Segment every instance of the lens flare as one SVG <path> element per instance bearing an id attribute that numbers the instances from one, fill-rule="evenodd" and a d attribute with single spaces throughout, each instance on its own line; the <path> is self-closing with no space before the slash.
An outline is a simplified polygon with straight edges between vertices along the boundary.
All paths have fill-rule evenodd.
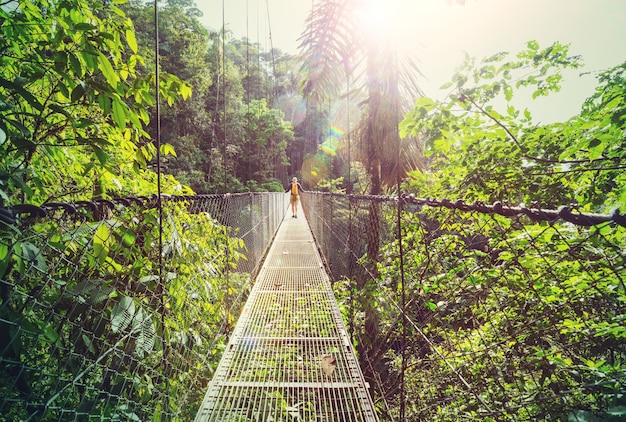
<path id="1" fill-rule="evenodd" d="M 330 132 L 331 136 L 338 138 L 340 138 L 344 136 L 344 131 L 339 128 L 335 126 L 331 126 L 330 128 Z"/>
<path id="2" fill-rule="evenodd" d="M 324 153 L 333 157 L 337 156 L 337 149 L 339 142 L 339 137 L 332 136 L 328 136 L 325 140 L 318 148 L 320 151 Z"/>
<path id="3" fill-rule="evenodd" d="M 325 159 L 325 155 L 318 153 L 319 154 L 312 155 L 306 158 L 303 162 L 301 172 L 304 183 L 310 186 L 315 186 L 320 180 L 329 178 L 330 168 L 328 159 Z"/>
<path id="4" fill-rule="evenodd" d="M 361 6 L 357 11 L 357 17 L 361 24 L 367 29 L 366 33 L 373 38 L 379 39 L 383 38 L 389 40 L 391 40 L 394 29 L 394 22 L 396 22 L 396 2 L 388 0 L 365 0 L 361 2 Z"/>
<path id="5" fill-rule="evenodd" d="M 297 94 L 285 94 L 278 98 L 276 102 L 276 107 L 284 113 L 284 119 L 292 124 L 293 128 L 303 122 L 306 114 L 306 105 L 303 97 Z"/>
<path id="6" fill-rule="evenodd" d="M 341 99 L 334 102 L 331 107 L 330 112 L 331 133 L 333 136 L 342 137 L 356 128 L 361 117 L 361 111 L 358 106 L 358 105 L 345 99 Z"/>

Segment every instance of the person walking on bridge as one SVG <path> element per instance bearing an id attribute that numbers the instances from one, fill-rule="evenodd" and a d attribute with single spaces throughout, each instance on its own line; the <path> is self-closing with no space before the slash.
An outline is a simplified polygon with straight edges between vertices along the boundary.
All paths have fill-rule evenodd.
<path id="1" fill-rule="evenodd" d="M 291 192 L 290 198 L 290 202 L 292 210 L 292 218 L 297 218 L 297 208 L 299 201 L 299 192 L 305 192 L 301 185 L 296 177 L 293 177 L 290 185 L 285 192 Z"/>

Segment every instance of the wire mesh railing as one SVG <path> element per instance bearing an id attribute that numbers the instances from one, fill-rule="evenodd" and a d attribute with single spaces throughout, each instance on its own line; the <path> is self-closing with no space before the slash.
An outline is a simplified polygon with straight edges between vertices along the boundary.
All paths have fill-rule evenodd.
<path id="1" fill-rule="evenodd" d="M 160 208 L 156 197 L 132 198 L 69 204 L 49 204 L 39 207 L 25 205 L 2 209 L 0 227 L 0 421 L 33 420 L 49 421 L 84 420 L 191 420 L 195 414 L 249 289 L 250 275 L 256 272 L 287 207 L 286 194 L 199 195 L 192 197 L 163 196 Z"/>
<path id="2" fill-rule="evenodd" d="M 624 272 L 625 231 L 623 215 L 581 214 L 570 208 L 553 210 L 400 198 L 305 193 L 302 202 L 319 247 L 324 255 L 365 375 L 372 388 L 381 420 L 398 420 L 403 407 L 405 420 L 594 420 L 620 420 L 624 414 L 625 301 Z M 0 420 L 189 420 L 194 416 L 248 291 L 250 275 L 255 273 L 287 206 L 285 194 L 238 194 L 162 198 L 162 225 L 156 198 L 133 198 L 36 207 L 26 205 L 0 209 Z M 401 261 L 395 223 L 398 205 L 402 207 L 400 226 L 404 254 Z M 406 301 L 400 301 L 400 288 L 406 289 Z"/>
<path id="3" fill-rule="evenodd" d="M 303 195 L 303 207 L 332 277 L 366 380 L 370 383 L 381 420 L 498 420 L 523 420 L 618 421 L 624 417 L 626 401 L 626 311 L 625 266 L 626 233 L 624 217 L 616 213 L 612 215 L 583 214 L 568 206 L 557 210 L 432 200 L 425 199 L 309 193 Z M 395 230 L 400 205 L 400 234 Z"/>
<path id="4" fill-rule="evenodd" d="M 328 279 L 307 223 L 304 219 L 288 218 L 281 226 L 269 251 L 209 387 L 195 422 L 220 421 L 312 421 L 377 422 L 376 415 Z"/>

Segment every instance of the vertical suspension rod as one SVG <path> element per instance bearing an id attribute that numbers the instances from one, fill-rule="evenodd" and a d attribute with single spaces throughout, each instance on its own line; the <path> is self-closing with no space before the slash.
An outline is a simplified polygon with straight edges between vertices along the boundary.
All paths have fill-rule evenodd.
<path id="1" fill-rule="evenodd" d="M 396 180 L 398 201 L 397 202 L 397 233 L 400 273 L 401 291 L 402 335 L 400 387 L 400 421 L 405 422 L 405 382 L 406 360 L 407 328 L 406 309 L 405 274 L 404 269 L 404 260 L 403 241 L 401 221 L 402 213 L 401 188 L 401 165 L 402 155 L 401 142 L 398 127 L 400 115 L 399 106 L 399 94 L 398 61 L 397 50 L 394 53 L 393 73 L 395 94 L 394 105 L 394 137 L 397 149 Z"/>
<path id="2" fill-rule="evenodd" d="M 163 215 L 162 192 L 161 169 L 161 129 L 160 106 L 160 69 L 159 36 L 158 0 L 154 0 L 154 22 L 155 26 L 154 37 L 155 61 L 155 97 L 156 131 L 155 135 L 156 151 L 157 183 L 157 196 L 158 218 L 159 230 L 158 249 L 159 253 L 158 262 L 158 271 L 159 285 L 157 293 L 159 297 L 160 305 L 160 320 L 163 339 L 165 339 L 165 307 L 163 269 Z M 169 391 L 169 379 L 167 375 L 167 343 L 163 340 L 163 350 L 161 360 L 161 366 L 165 375 L 166 391 Z M 164 408 L 168 408 L 168 399 L 166 395 L 165 399 Z"/>

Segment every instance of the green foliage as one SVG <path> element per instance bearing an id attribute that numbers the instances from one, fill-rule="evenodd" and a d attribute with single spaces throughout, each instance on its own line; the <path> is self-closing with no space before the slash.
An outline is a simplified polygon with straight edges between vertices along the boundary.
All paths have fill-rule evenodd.
<path id="1" fill-rule="evenodd" d="M 190 213 L 181 205 L 164 212 L 171 224 L 164 228 L 164 256 L 160 256 L 157 211 L 139 208 L 82 210 L 41 221 L 16 225 L 13 212 L 2 208 L 0 231 L 0 347 L 3 361 L 0 386 L 3 405 L 1 420 L 59 420 L 69 408 L 81 417 L 116 420 L 143 420 L 180 414 L 180 420 L 189 420 L 196 410 L 172 399 L 193 380 L 206 379 L 219 357 L 220 330 L 236 318 L 228 309 L 234 289 L 243 291 L 245 278 L 226 276 L 241 255 L 242 243 L 205 213 Z M 157 152 L 150 138 L 150 114 L 155 102 L 155 75 L 139 51 L 147 38 L 135 35 L 133 23 L 118 6 L 125 1 L 20 1 L 16 8 L 0 8 L 0 195 L 0 205 L 99 198 L 126 195 L 150 195 L 156 191 L 156 174 L 147 168 Z M 160 72 L 160 95 L 170 107 L 191 95 L 190 85 L 167 73 Z M 171 176 L 162 176 L 162 192 L 188 194 L 192 192 Z M 164 142 L 160 151 L 166 159 L 177 155 L 171 145 Z M 159 275 L 160 258 L 167 264 L 166 271 Z"/>
<path id="2" fill-rule="evenodd" d="M 532 97 L 540 96 L 559 90 L 560 68 L 578 67 L 578 57 L 567 57 L 567 47 L 557 43 L 541 51 L 535 42 L 530 42 L 527 49 L 517 55 L 517 60 L 506 61 L 508 55 L 501 53 L 486 59 L 477 67 L 469 58 L 455 76 L 453 84 L 459 89 L 447 101 L 439 102 L 426 98 L 419 99 L 414 109 L 401 125 L 402 136 L 421 136 L 425 145 L 425 152 L 431 159 L 429 172 L 422 174 L 413 173 L 415 190 L 428 186 L 429 195 L 446 196 L 451 192 L 467 201 L 473 200 L 536 203 L 541 205 L 579 203 L 588 210 L 608 209 L 618 203 L 623 191 L 617 186 L 624 183 L 612 184 L 605 179 L 622 179 L 619 174 L 623 135 L 623 122 L 619 122 L 620 100 L 612 100 L 615 91 L 623 92 L 623 85 L 619 83 L 620 67 L 609 72 L 615 78 L 601 77 L 598 93 L 588 101 L 581 114 L 567 122 L 540 126 L 534 123 L 529 109 L 517 110 L 514 99 L 518 89 L 533 89 Z M 586 148 L 598 131 L 600 136 L 593 144 L 598 150 Z M 612 107 L 593 107 L 592 104 L 602 102 Z M 613 94 L 603 97 L 604 89 Z M 599 149 L 608 151 L 602 157 Z M 616 117 L 615 123 L 611 123 L 612 116 Z"/>
<path id="3" fill-rule="evenodd" d="M 246 289 L 244 275 L 228 275 L 241 257 L 242 240 L 230 237 L 228 230 L 204 212 L 190 213 L 187 204 L 178 202 L 164 209 L 162 273 L 159 268 L 157 210 L 133 207 L 109 210 L 107 219 L 93 222 L 91 213 L 81 210 L 77 216 L 42 220 L 20 235 L 3 232 L 0 256 L 2 260 L 0 316 L 3 327 L 0 344 L 5 364 L 1 370 L 0 390 L 4 399 L 2 420 L 22 420 L 35 417 L 39 420 L 56 420 L 69 410 L 93 418 L 109 418 L 116 414 L 123 420 L 151 420 L 157 409 L 172 420 L 190 420 L 197 410 L 190 403 L 200 403 L 204 384 L 219 360 L 223 329 L 232 325 L 237 316 L 231 309 L 235 294 Z M 180 399 L 182 390 L 187 391 L 188 402 Z"/>
<path id="4" fill-rule="evenodd" d="M 243 133 L 243 138 L 239 145 L 232 145 L 228 153 L 237 156 L 234 169 L 235 176 L 241 180 L 254 181 L 258 183 L 264 183 L 272 179 L 277 172 L 277 169 L 286 167 L 288 163 L 285 151 L 289 141 L 293 141 L 293 134 L 290 124 L 284 121 L 282 111 L 268 108 L 266 100 L 253 100 L 244 111 L 243 118 L 245 122 Z"/>
<path id="5" fill-rule="evenodd" d="M 587 412 L 610 419 L 611 412 L 623 405 L 624 381 L 623 303 L 626 296 L 621 259 L 616 249 L 626 241 L 624 230 L 604 226 L 588 231 L 565 225 L 534 224 L 524 219 L 510 220 L 504 217 L 467 214 L 457 216 L 436 210 L 424 209 L 403 218 L 405 262 L 408 302 L 407 313 L 416 319 L 409 329 L 407 387 L 406 401 L 420 420 L 563 420 Z M 381 265 L 381 279 L 398 279 L 397 266 L 391 261 Z M 387 260 L 397 256 L 397 245 L 390 245 L 384 252 Z M 437 407 L 423 405 L 438 402 Z"/>
<path id="6" fill-rule="evenodd" d="M 426 209 L 414 209 L 403 216 L 403 246 L 407 285 L 410 341 L 403 347 L 407 359 L 407 409 L 418 420 L 619 420 L 624 404 L 624 303 L 626 296 L 622 251 L 626 241 L 624 229 L 606 224 L 588 230 L 559 222 L 535 223 L 525 219 Z M 514 97 L 528 90 L 533 98 L 559 90 L 560 68 L 578 67 L 578 57 L 568 57 L 567 47 L 557 43 L 545 49 L 532 42 L 510 62 L 506 53 L 495 54 L 477 65 L 469 57 L 448 86 L 458 88 L 446 102 L 421 97 L 401 125 L 402 136 L 419 136 L 430 159 L 429 171 L 412 174 L 405 187 L 420 196 L 477 201 L 500 201 L 534 203 L 546 208 L 574 202 L 581 211 L 608 212 L 624 205 L 624 64 L 599 74 L 597 92 L 583 104 L 580 114 L 563 123 L 536 126 L 529 111 L 516 109 Z M 386 245 L 378 269 L 381 281 L 376 297 L 381 311 L 384 298 L 398 296 L 398 245 Z M 400 349 L 393 346 L 395 326 L 389 326 L 388 371 L 399 375 Z M 393 308 L 380 313 L 383 327 L 395 318 Z"/>
<path id="7" fill-rule="evenodd" d="M 341 188 L 343 181 L 343 177 L 338 178 L 330 180 L 322 179 L 318 182 L 316 186 L 317 190 L 324 192 L 341 193 L 345 193 L 345 189 Z"/>
<path id="8" fill-rule="evenodd" d="M 264 189 L 265 185 L 275 179 L 283 177 L 287 163 L 285 147 L 293 138 L 279 111 L 269 106 L 270 98 L 275 91 L 270 85 L 270 58 L 262 53 L 260 47 L 245 40 L 234 40 L 228 32 L 210 32 L 203 28 L 196 15 L 186 2 L 170 2 L 159 9 L 159 39 L 161 68 L 179 77 L 193 88 L 193 95 L 185 102 L 176 103 L 161 113 L 162 142 L 172 144 L 178 155 L 165 158 L 162 169 L 191 187 L 195 192 L 235 192 Z M 153 30 L 151 24 L 154 12 L 151 8 L 138 5 L 125 7 L 135 23 L 140 53 L 148 58 L 154 55 Z M 153 64 L 148 59 L 141 73 L 152 73 Z M 294 58 L 276 53 L 281 61 L 287 63 Z M 285 90 L 295 85 L 286 82 Z M 153 134 L 156 128 L 151 126 L 148 131 Z"/>
<path id="9" fill-rule="evenodd" d="M 378 259 L 374 232 L 389 233 L 397 223 L 397 210 L 375 206 L 376 200 L 349 197 L 350 206 L 331 203 L 319 208 L 325 226 L 332 227 L 332 235 L 318 228 L 315 236 L 326 244 L 321 247 L 332 270 L 349 278 L 336 284 L 367 381 L 376 388 L 375 398 L 381 419 L 399 419 L 400 400 L 404 400 L 406 420 L 618 420 L 624 416 L 624 303 L 626 299 L 623 255 L 626 239 L 624 228 L 607 223 L 590 229 L 558 221 L 537 223 L 523 216 L 510 218 L 461 210 L 406 205 L 401 217 L 404 274 L 400 274 L 400 253 L 397 239 L 384 240 Z M 478 65 L 468 58 L 448 87 L 457 87 L 452 96 L 443 102 L 421 97 L 401 125 L 402 136 L 421 139 L 430 164 L 424 172 L 412 172 L 404 188 L 419 197 L 482 202 L 521 202 L 549 208 L 576 203 L 578 210 L 607 213 L 623 204 L 624 82 L 622 65 L 599 74 L 596 94 L 584 103 L 581 113 L 566 122 L 540 126 L 534 123 L 529 110 L 518 110 L 515 104 L 521 93 L 534 98 L 559 89 L 561 68 L 578 67 L 578 57 L 568 57 L 567 47 L 557 44 L 543 50 L 534 41 L 511 61 L 506 53 L 494 55 Z M 403 287 L 407 296 L 403 314 L 399 305 Z M 402 378 L 406 382 L 403 398 L 398 395 Z"/>
<path id="10" fill-rule="evenodd" d="M 626 62 L 598 75 L 599 84 L 594 94 L 583 105 L 580 115 L 571 119 L 563 125 L 552 128 L 552 132 L 542 136 L 530 137 L 531 141 L 540 142 L 557 131 L 561 132 L 561 137 L 567 140 L 557 159 L 562 163 L 560 171 L 573 175 L 562 179 L 564 187 L 574 191 L 576 201 L 582 204 L 589 204 L 589 208 L 610 212 L 612 207 L 621 206 L 622 212 L 626 210 L 626 182 L 624 169 L 626 160 L 626 100 Z"/>
<path id="11" fill-rule="evenodd" d="M 16 9 L 0 9 L 0 26 L 2 34 L 0 45 L 0 151 L 2 156 L 0 190 L 3 200 L 42 202 L 53 199 L 86 198 L 105 195 L 106 190 L 119 190 L 111 182 L 125 174 L 136 172 L 152 159 L 155 153 L 153 145 L 144 141 L 149 136 L 144 129 L 149 120 L 148 110 L 154 105 L 154 74 L 138 76 L 137 70 L 145 61 L 137 52 L 138 48 L 132 23 L 118 6 L 122 1 L 113 4 L 80 0 L 62 1 L 49 0 L 34 4 L 28 1 L 20 1 Z M 162 75 L 162 95 L 170 103 L 178 96 L 189 97 L 189 88 L 173 76 Z"/>

